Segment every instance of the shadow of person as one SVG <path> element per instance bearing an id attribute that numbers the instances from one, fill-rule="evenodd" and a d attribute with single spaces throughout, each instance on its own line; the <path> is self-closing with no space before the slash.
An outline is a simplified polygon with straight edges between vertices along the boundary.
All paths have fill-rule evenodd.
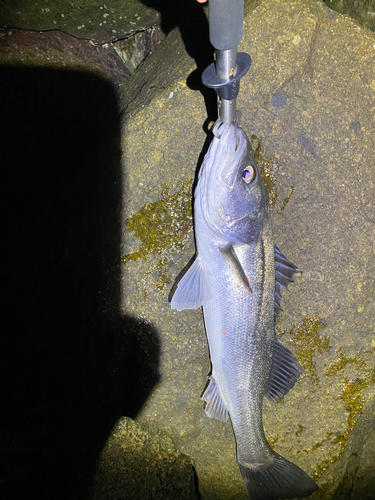
<path id="1" fill-rule="evenodd" d="M 159 379 L 160 342 L 154 326 L 120 313 L 120 212 L 121 208 L 120 129 L 115 92 L 108 82 L 92 74 L 48 69 L 4 66 L 0 68 L 1 233 L 3 298 L 2 302 L 0 348 L 0 499 L 79 499 L 87 497 L 91 477 L 97 458 L 112 427 L 120 416 L 135 417 Z"/>

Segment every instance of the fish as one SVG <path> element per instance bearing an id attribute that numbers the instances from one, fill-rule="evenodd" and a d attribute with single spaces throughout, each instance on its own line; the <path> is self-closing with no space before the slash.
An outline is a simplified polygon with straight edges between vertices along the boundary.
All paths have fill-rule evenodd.
<path id="1" fill-rule="evenodd" d="M 171 300 L 171 307 L 178 311 L 202 307 L 211 363 L 211 371 L 206 388 L 202 396 L 207 416 L 223 421 L 231 420 L 236 442 L 237 460 L 250 500 L 274 500 L 310 496 L 318 487 L 311 477 L 297 466 L 281 456 L 272 449 L 265 436 L 262 417 L 262 408 L 264 396 L 274 402 L 281 400 L 295 384 L 302 370 L 294 354 L 278 340 L 275 330 L 275 321 L 281 310 L 282 293 L 293 280 L 297 267 L 285 258 L 273 241 L 271 221 L 267 191 L 255 160 L 251 144 L 242 128 L 235 122 L 227 124 L 218 119 L 212 127 L 213 138 L 199 172 L 194 197 L 194 223 L 196 250 L 195 259 L 178 283 Z"/>

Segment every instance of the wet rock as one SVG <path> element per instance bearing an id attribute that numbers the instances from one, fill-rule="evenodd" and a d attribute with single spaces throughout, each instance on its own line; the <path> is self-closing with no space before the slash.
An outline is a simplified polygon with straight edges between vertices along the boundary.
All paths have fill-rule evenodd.
<path id="1" fill-rule="evenodd" d="M 57 29 L 81 39 L 91 39 L 96 43 L 101 44 L 124 38 L 160 23 L 159 13 L 153 9 L 136 0 L 107 0 L 103 2 L 99 0 L 80 2 L 72 2 L 68 0 L 64 0 L 57 2 L 53 0 L 38 0 L 34 2 L 14 2 L 10 0 L 3 0 L 0 5 L 0 14 L 1 26 L 9 28 L 19 28 L 30 30 L 43 31 Z"/>
<path id="2" fill-rule="evenodd" d="M 345 482 L 349 441 L 368 472 L 367 459 L 375 455 L 374 442 L 361 428 L 374 397 L 375 377 L 373 369 L 375 316 L 373 286 L 375 278 L 373 241 L 374 235 L 373 207 L 375 146 L 374 142 L 375 36 L 349 18 L 339 15 L 317 1 L 264 0 L 246 13 L 241 49 L 251 54 L 253 62 L 248 75 L 242 79 L 238 103 L 242 113 L 241 125 L 256 144 L 258 159 L 272 174 L 272 212 L 275 240 L 282 251 L 301 271 L 290 290 L 277 330 L 282 342 L 295 352 L 304 371 L 299 382 L 283 401 L 275 406 L 265 402 L 264 416 L 266 435 L 276 451 L 298 465 L 315 478 L 320 486 L 315 498 L 333 499 L 340 485 L 345 494 L 352 488 L 355 468 L 347 467 L 353 481 Z M 161 358 L 162 381 L 142 409 L 139 421 L 151 421 L 173 435 L 180 450 L 192 458 L 197 472 L 202 499 L 248 499 L 235 459 L 235 444 L 230 424 L 211 420 L 205 416 L 200 399 L 210 368 L 202 316 L 199 310 L 176 312 L 170 310 L 168 296 L 174 280 L 195 253 L 191 219 L 192 187 L 197 163 L 207 137 L 203 128 L 207 115 L 208 97 L 186 85 L 196 65 L 185 53 L 183 39 L 174 31 L 120 88 L 120 108 L 123 112 L 123 178 L 122 309 L 155 323 L 163 339 Z M 355 431 L 363 435 L 363 445 L 353 438 Z"/>
<path id="3" fill-rule="evenodd" d="M 116 424 L 100 456 L 91 496 L 91 500 L 123 500 L 127 499 L 136 500 L 173 500 L 177 499 L 186 500 L 197 500 L 198 496 L 195 490 L 195 479 L 193 467 L 189 458 L 178 451 L 169 437 L 153 426 L 137 423 L 128 418 L 122 418 Z"/>

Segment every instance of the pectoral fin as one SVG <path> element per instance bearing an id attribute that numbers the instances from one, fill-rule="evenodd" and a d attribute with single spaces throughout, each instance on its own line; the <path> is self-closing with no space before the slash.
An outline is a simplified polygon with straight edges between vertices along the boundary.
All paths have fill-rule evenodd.
<path id="1" fill-rule="evenodd" d="M 180 311 L 186 309 L 194 309 L 203 305 L 205 294 L 207 298 L 207 291 L 205 287 L 205 269 L 201 266 L 199 258 L 197 257 L 191 266 L 186 272 L 178 284 L 172 299 L 171 302 L 171 308 Z"/>
<path id="2" fill-rule="evenodd" d="M 275 337 L 273 350 L 272 365 L 266 397 L 272 402 L 276 402 L 282 399 L 294 385 L 297 381 L 302 370 L 294 354 L 290 351 Z"/>
<path id="3" fill-rule="evenodd" d="M 222 248 L 219 248 L 219 251 L 224 260 L 232 266 L 238 277 L 243 284 L 246 290 L 253 294 L 249 281 L 239 260 L 232 245 L 228 245 Z"/>
<path id="4" fill-rule="evenodd" d="M 228 411 L 220 395 L 214 379 L 211 376 L 209 383 L 206 389 L 203 394 L 202 399 L 206 402 L 205 411 L 207 415 L 211 418 L 215 418 L 221 421 L 226 422 L 228 419 Z"/>

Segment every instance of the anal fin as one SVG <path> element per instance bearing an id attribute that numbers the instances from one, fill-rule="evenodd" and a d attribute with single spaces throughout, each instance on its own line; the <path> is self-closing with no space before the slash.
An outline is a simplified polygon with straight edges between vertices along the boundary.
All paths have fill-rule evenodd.
<path id="1" fill-rule="evenodd" d="M 302 370 L 294 354 L 288 349 L 275 337 L 272 360 L 272 366 L 269 379 L 268 390 L 266 396 L 270 401 L 275 402 L 281 400 L 296 383 Z"/>
<path id="2" fill-rule="evenodd" d="M 228 411 L 220 395 L 214 379 L 211 377 L 208 385 L 201 398 L 206 402 L 205 411 L 208 417 L 213 418 L 225 422 L 228 420 Z"/>

